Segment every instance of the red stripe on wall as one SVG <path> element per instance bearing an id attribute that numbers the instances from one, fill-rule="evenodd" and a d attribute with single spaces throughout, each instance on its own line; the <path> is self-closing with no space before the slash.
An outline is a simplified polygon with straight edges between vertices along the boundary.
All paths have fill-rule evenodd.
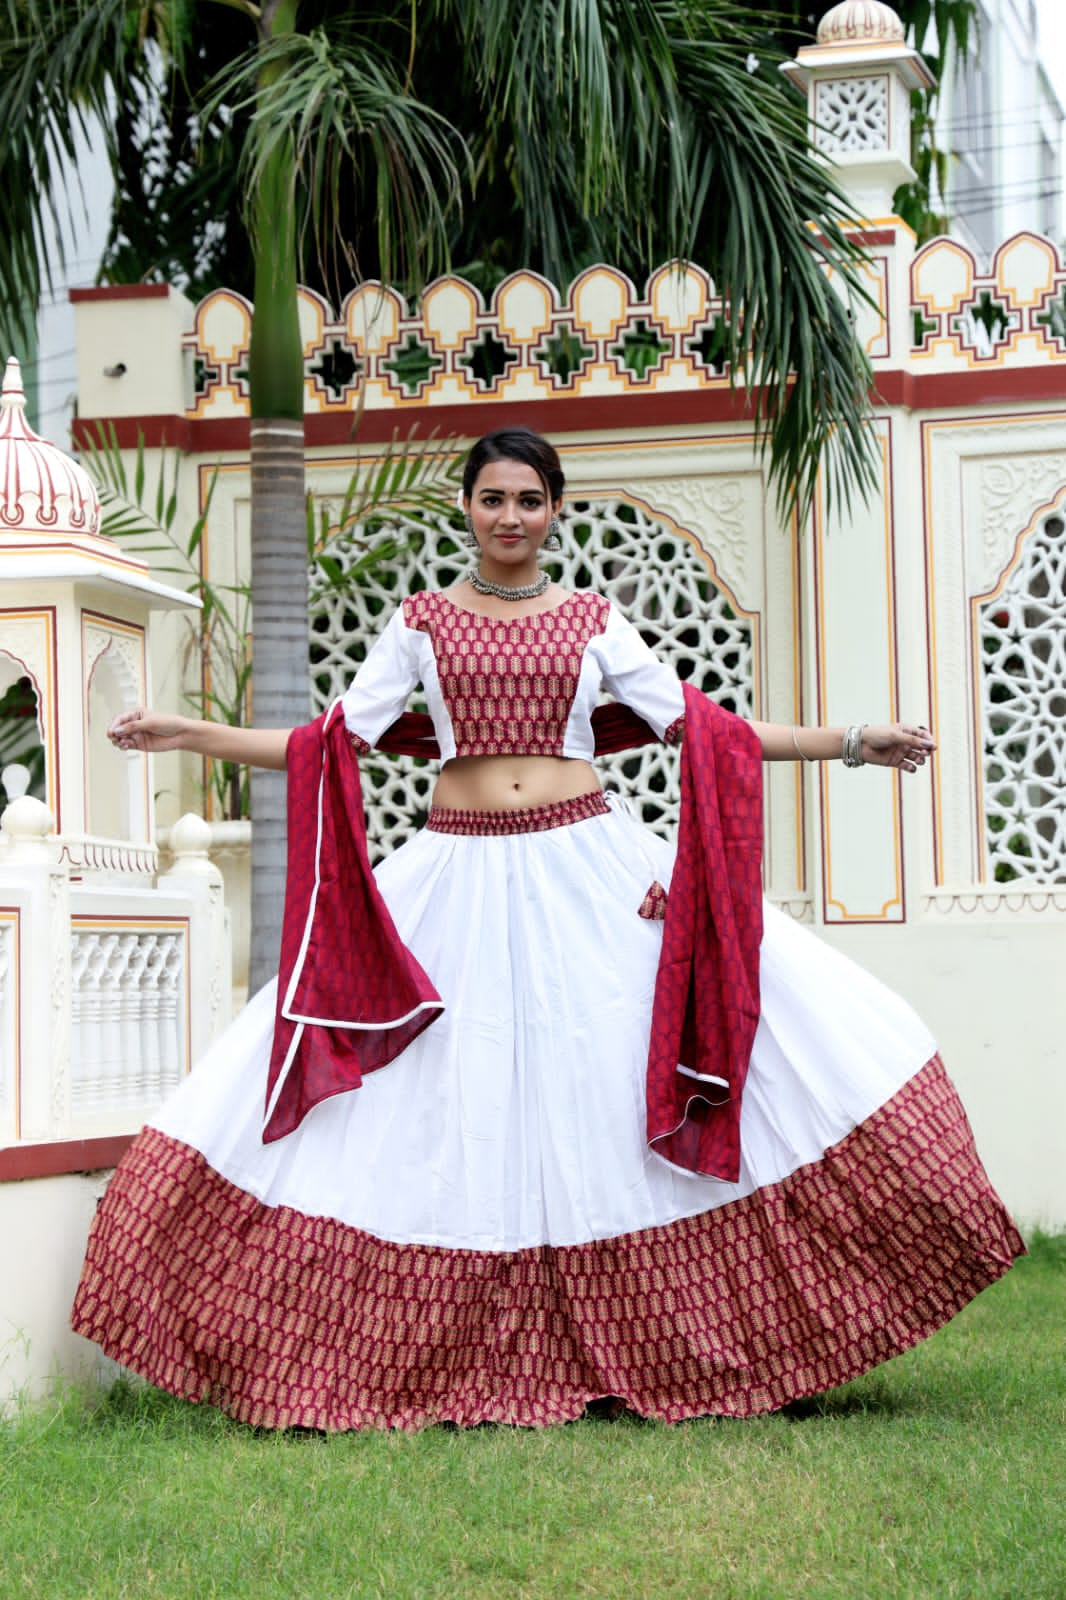
<path id="1" fill-rule="evenodd" d="M 0 1181 L 13 1181 L 92 1171 L 116 1166 L 133 1140 L 134 1133 L 99 1138 L 19 1145 L 0 1149 Z"/>
<path id="2" fill-rule="evenodd" d="M 71 303 L 79 303 L 93 301 L 119 301 L 124 300 L 166 298 L 171 292 L 170 286 L 166 284 L 149 283 L 145 284 L 115 285 L 73 288 L 68 291 L 68 296 Z"/>
<path id="3" fill-rule="evenodd" d="M 898 370 L 876 373 L 874 389 L 874 403 L 924 411 L 960 407 L 974 408 L 988 402 L 1005 403 L 1011 401 L 1066 400 L 1066 363 L 1038 367 L 973 369 L 963 373 L 915 374 Z"/>
<path id="4" fill-rule="evenodd" d="M 364 412 L 359 423 L 359 443 L 377 445 L 401 437 L 436 435 L 470 437 L 519 421 L 554 434 L 638 427 L 750 423 L 755 418 L 755 401 L 742 390 L 731 391 L 724 381 L 719 387 L 698 391 L 647 392 L 595 397 L 559 396 L 523 401 L 476 401 L 444 406 L 414 405 Z M 923 411 L 998 403 L 1066 400 L 1066 367 L 1066 363 L 1041 367 L 976 369 L 962 373 L 916 375 L 896 369 L 876 373 L 874 404 Z M 135 449 L 140 438 L 151 449 L 165 445 L 193 455 L 248 451 L 250 421 L 245 417 L 195 419 L 171 414 L 75 419 L 72 432 L 77 446 L 100 439 L 100 429 L 114 430 L 120 448 Z M 334 448 L 352 443 L 353 413 L 347 410 L 305 416 L 305 444 L 310 448 Z"/>

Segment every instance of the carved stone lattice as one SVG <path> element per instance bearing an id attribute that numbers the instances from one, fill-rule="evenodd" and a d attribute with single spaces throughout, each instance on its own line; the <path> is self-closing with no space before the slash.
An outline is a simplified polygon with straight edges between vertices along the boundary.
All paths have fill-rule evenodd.
<path id="1" fill-rule="evenodd" d="M 549 565 L 554 576 L 567 587 L 595 589 L 614 600 L 663 660 L 722 704 L 742 715 L 752 714 L 753 645 L 751 625 L 735 613 L 694 544 L 626 501 L 570 501 L 564 514 L 563 550 Z M 450 585 L 469 565 L 469 558 L 446 523 L 380 524 L 374 534 L 410 541 L 411 548 L 397 561 L 359 578 L 350 591 L 323 588 L 312 573 L 312 664 L 316 711 L 344 690 L 394 608 L 407 593 Z M 415 831 L 426 815 L 436 769 L 414 759 L 370 757 L 361 764 L 372 856 L 388 854 Z M 635 801 L 646 823 L 668 838 L 677 822 L 677 751 L 653 744 L 631 754 L 609 757 L 599 764 L 606 782 Z M 365 552 L 365 537 L 359 531 L 330 549 L 348 572 Z"/>
<path id="2" fill-rule="evenodd" d="M 1045 517 L 1030 538 L 1003 592 L 979 607 L 984 795 L 987 858 L 995 882 L 1066 883 L 1066 515 L 1058 511 Z"/>
<path id="3" fill-rule="evenodd" d="M 106 1113 L 157 1103 L 179 1082 L 185 1067 L 184 1015 L 185 941 L 180 933 L 141 930 L 128 932 L 75 930 L 72 935 L 72 1049 L 71 1110 L 76 1113 Z"/>
<path id="4" fill-rule="evenodd" d="M 886 75 L 829 79 L 817 85 L 815 112 L 817 149 L 826 154 L 847 151 L 869 151 L 886 149 L 888 144 L 889 79 Z"/>

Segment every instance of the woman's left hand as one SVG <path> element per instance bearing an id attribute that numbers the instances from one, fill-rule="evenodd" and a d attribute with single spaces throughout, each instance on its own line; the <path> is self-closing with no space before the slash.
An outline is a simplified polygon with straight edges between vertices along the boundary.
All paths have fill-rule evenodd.
<path id="1" fill-rule="evenodd" d="M 921 725 L 906 725 L 897 723 L 889 725 L 868 725 L 863 730 L 861 752 L 865 763 L 889 767 L 912 773 L 919 769 L 936 748 L 936 742 L 928 729 Z"/>

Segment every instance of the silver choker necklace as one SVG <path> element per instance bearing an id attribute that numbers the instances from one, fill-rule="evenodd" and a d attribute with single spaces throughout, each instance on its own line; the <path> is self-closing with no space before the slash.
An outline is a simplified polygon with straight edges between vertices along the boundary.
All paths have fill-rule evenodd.
<path id="1" fill-rule="evenodd" d="M 477 568 L 469 570 L 468 580 L 477 593 L 498 598 L 505 601 L 518 601 L 536 598 L 545 592 L 551 581 L 549 574 L 545 571 L 535 580 L 528 584 L 513 587 L 495 583 L 484 578 Z"/>

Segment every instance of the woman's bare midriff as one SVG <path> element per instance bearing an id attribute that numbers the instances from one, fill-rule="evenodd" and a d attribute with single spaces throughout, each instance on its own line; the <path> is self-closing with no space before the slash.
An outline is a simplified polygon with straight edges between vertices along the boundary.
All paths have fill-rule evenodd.
<path id="1" fill-rule="evenodd" d="M 469 756 L 452 759 L 444 767 L 434 788 L 433 805 L 447 809 L 504 810 L 548 804 L 598 792 L 601 788 L 596 772 L 588 762 L 555 756 Z"/>

